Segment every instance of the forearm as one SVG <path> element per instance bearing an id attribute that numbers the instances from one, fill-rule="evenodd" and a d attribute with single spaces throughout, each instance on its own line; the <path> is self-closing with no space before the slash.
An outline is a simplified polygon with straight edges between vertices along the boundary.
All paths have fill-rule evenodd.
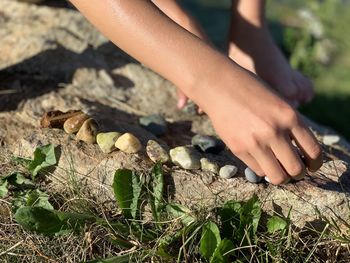
<path id="1" fill-rule="evenodd" d="M 152 0 L 153 3 L 164 13 L 175 22 L 193 34 L 206 41 L 208 41 L 208 38 L 205 33 L 195 19 L 178 4 L 176 0 Z"/>
<path id="2" fill-rule="evenodd" d="M 184 91 L 190 98 L 193 97 L 193 87 L 197 86 L 196 82 L 205 76 L 213 75 L 213 69 L 218 68 L 219 65 L 230 64 L 229 60 L 198 38 L 182 28 L 162 13 L 152 2 L 141 0 L 131 0 L 127 1 L 119 0 L 72 0 L 71 2 L 103 33 L 113 42 L 129 54 L 151 68 L 158 73 L 172 82 L 179 87 L 185 87 Z"/>
<path id="3" fill-rule="evenodd" d="M 251 24 L 255 26 L 260 27 L 264 25 L 265 19 L 265 7 L 266 1 L 264 0 L 233 0 L 232 6 L 233 18 L 233 19 L 237 18 L 238 19 L 243 19 Z"/>

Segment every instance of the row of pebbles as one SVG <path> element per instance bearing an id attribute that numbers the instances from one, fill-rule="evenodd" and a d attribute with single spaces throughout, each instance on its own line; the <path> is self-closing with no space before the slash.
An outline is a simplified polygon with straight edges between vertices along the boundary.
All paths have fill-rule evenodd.
<path id="1" fill-rule="evenodd" d="M 75 139 L 91 144 L 97 143 L 102 152 L 109 153 L 117 149 L 129 154 L 138 152 L 142 149 L 142 145 L 139 139 L 134 135 L 130 133 L 122 133 L 114 131 L 110 132 L 99 132 L 99 126 L 96 120 L 95 120 L 85 113 L 79 110 L 72 110 L 67 112 L 56 111 L 52 111 L 45 113 L 41 120 L 41 127 L 46 128 L 63 128 L 66 133 L 71 134 L 76 134 Z M 233 178 L 238 173 L 238 168 L 234 165 L 225 165 L 221 167 L 214 161 L 202 156 L 203 153 L 218 154 L 223 151 L 226 147 L 223 141 L 211 136 L 201 135 L 198 134 L 192 137 L 192 146 L 180 146 L 173 148 L 169 152 L 167 147 L 154 140 L 148 140 L 146 148 L 146 152 L 149 158 L 154 162 L 166 163 L 170 162 L 184 169 L 189 170 L 200 169 L 204 171 L 208 171 L 225 179 Z M 167 130 L 167 124 L 165 119 L 159 115 L 150 115 L 139 118 L 139 124 L 148 131 L 159 137 L 165 134 Z M 258 176 L 250 169 L 246 167 L 245 176 L 248 181 L 253 183 L 257 183 L 261 182 L 263 178 Z"/>

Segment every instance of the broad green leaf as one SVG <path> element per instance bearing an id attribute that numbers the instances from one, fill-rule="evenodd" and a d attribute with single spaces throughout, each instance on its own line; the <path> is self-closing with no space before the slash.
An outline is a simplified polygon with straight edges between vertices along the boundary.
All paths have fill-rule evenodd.
<path id="1" fill-rule="evenodd" d="M 15 216 L 16 221 L 26 229 L 32 231 L 48 235 L 66 233 L 72 230 L 76 230 L 88 222 L 93 222 L 96 220 L 93 216 L 81 214 L 64 212 L 57 211 L 53 210 L 49 210 L 41 207 L 36 207 L 24 206 L 26 207 L 21 207 L 16 211 Z"/>
<path id="2" fill-rule="evenodd" d="M 130 242 L 127 240 L 123 238 L 114 236 L 113 238 L 110 238 L 110 242 L 123 248 L 129 249 L 135 246 L 135 245 Z"/>
<path id="3" fill-rule="evenodd" d="M 219 211 L 220 217 L 221 218 L 222 230 L 223 236 L 229 239 L 231 239 L 234 237 L 237 230 L 240 226 L 240 213 L 242 205 L 239 202 L 231 200 L 226 202 Z"/>
<path id="4" fill-rule="evenodd" d="M 202 233 L 200 243 L 200 252 L 202 256 L 208 260 L 211 258 L 214 252 L 220 243 L 221 242 L 220 231 L 217 225 L 213 222 L 210 221 L 203 225 L 202 229 Z"/>
<path id="5" fill-rule="evenodd" d="M 288 224 L 286 220 L 278 216 L 274 215 L 269 218 L 267 222 L 267 227 L 268 233 L 272 234 L 276 232 L 276 231 L 283 230 L 287 227 Z"/>
<path id="6" fill-rule="evenodd" d="M 6 180 L 0 180 L 0 198 L 1 198 L 5 197 L 8 193 L 8 181 Z"/>
<path id="7" fill-rule="evenodd" d="M 48 145 L 37 147 L 34 152 L 34 159 L 29 163 L 28 168 L 28 169 L 31 173 L 34 179 L 36 177 L 39 172 L 45 168 L 47 168 L 56 165 L 57 162 L 55 152 L 55 148 L 52 144 L 48 144 Z"/>
<path id="8" fill-rule="evenodd" d="M 141 185 L 138 176 L 132 171 L 125 169 L 120 169 L 115 172 L 113 184 L 113 188 L 116 200 L 124 215 L 128 218 L 136 218 L 137 213 L 139 209 L 139 204 L 141 192 Z"/>
<path id="9" fill-rule="evenodd" d="M 14 210 L 15 210 L 23 206 L 30 206 L 41 207 L 49 210 L 53 210 L 53 208 L 50 202 L 49 201 L 49 195 L 37 189 L 33 190 L 30 190 L 24 191 L 17 193 L 15 193 L 15 197 L 13 201 L 12 202 Z"/>
<path id="10" fill-rule="evenodd" d="M 167 204 L 166 209 L 168 213 L 172 215 L 172 217 L 176 218 L 180 218 L 182 223 L 186 226 L 190 225 L 191 224 L 195 221 L 195 217 L 192 215 L 192 211 L 186 207 L 182 205 L 178 204 Z"/>
<path id="11" fill-rule="evenodd" d="M 153 167 L 152 172 L 152 192 L 153 196 L 151 200 L 151 205 L 153 209 L 152 210 L 155 221 L 159 221 L 162 206 L 163 207 L 164 206 L 163 197 L 164 182 L 162 166 L 159 162 Z"/>
<path id="12" fill-rule="evenodd" d="M 214 252 L 213 255 L 210 260 L 210 263 L 229 263 L 229 256 L 233 253 L 232 251 L 234 248 L 234 246 L 231 240 L 225 239 L 223 239 L 218 246 Z"/>
<path id="13" fill-rule="evenodd" d="M 58 216 L 54 211 L 45 209 L 40 207 L 21 207 L 16 211 L 15 216 L 16 221 L 26 229 L 32 231 L 39 233 L 46 234 L 54 234 L 59 232 L 64 229 L 64 223 Z"/>

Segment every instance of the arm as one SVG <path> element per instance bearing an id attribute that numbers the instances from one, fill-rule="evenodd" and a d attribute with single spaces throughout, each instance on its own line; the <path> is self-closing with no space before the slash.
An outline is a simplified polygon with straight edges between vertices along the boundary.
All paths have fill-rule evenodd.
<path id="1" fill-rule="evenodd" d="M 313 170 L 318 169 L 322 163 L 321 150 L 315 138 L 303 123 L 300 117 L 291 107 L 272 92 L 252 74 L 248 72 L 201 40 L 178 25 L 165 15 L 151 2 L 142 0 L 72 0 L 73 4 L 98 28 L 117 45 L 128 53 L 171 81 L 179 87 L 183 87 L 183 92 L 192 99 L 208 114 L 217 132 L 235 154 L 261 176 L 267 175 L 272 183 L 279 184 L 286 181 L 292 176 L 297 176 L 304 171 L 304 166 L 299 156 L 295 151 L 291 141 L 291 136 L 298 143 L 305 156 L 308 166 Z"/>

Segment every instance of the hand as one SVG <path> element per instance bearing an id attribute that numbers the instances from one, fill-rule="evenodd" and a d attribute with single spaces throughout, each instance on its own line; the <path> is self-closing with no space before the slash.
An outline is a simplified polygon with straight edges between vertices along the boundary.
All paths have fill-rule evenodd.
<path id="1" fill-rule="evenodd" d="M 207 83 L 206 87 L 198 91 L 197 102 L 210 117 L 217 132 L 233 153 L 260 176 L 267 176 L 272 184 L 283 184 L 293 177 L 298 177 L 304 173 L 306 167 L 313 172 L 322 166 L 322 155 L 321 148 L 313 134 L 305 125 L 297 112 L 288 104 L 276 95 L 251 73 L 237 66 L 236 68 L 221 72 L 220 77 L 215 79 L 216 83 L 212 82 Z M 305 165 L 297 149 L 292 143 L 293 139 L 304 156 Z M 201 88 L 206 85 L 202 81 Z"/>

